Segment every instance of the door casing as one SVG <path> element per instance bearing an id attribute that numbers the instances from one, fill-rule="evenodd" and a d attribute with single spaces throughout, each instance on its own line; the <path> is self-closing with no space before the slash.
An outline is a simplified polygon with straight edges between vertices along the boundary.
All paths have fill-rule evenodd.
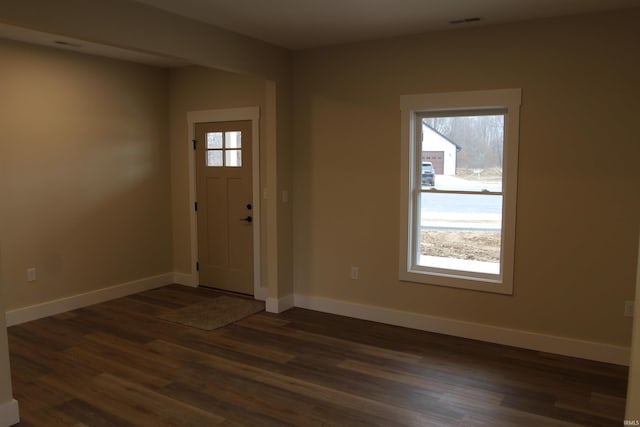
<path id="1" fill-rule="evenodd" d="M 195 111 L 187 112 L 188 128 L 188 159 L 190 216 L 191 264 L 191 274 L 187 284 L 194 286 L 199 284 L 199 274 L 196 268 L 196 264 L 198 260 L 198 250 L 197 221 L 195 208 L 196 198 L 196 160 L 192 142 L 195 138 L 195 127 L 196 123 L 235 121 L 250 120 L 252 129 L 252 180 L 253 227 L 253 251 L 254 273 L 253 282 L 255 299 L 265 300 L 267 296 L 267 289 L 262 287 L 261 272 L 261 229 L 260 164 L 260 137 L 259 128 L 260 112 L 259 107 L 252 107 Z"/>

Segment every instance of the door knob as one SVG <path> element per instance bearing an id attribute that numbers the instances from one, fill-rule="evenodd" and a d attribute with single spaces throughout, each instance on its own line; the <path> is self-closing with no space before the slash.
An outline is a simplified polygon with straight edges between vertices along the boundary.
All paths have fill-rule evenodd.
<path id="1" fill-rule="evenodd" d="M 246 218 L 242 218 L 241 221 L 245 221 L 249 223 L 253 222 L 252 221 L 252 216 L 247 216 Z"/>

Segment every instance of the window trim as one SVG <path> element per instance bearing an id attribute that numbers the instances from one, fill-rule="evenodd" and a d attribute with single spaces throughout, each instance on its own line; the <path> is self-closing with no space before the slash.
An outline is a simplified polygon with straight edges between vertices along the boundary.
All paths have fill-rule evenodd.
<path id="1" fill-rule="evenodd" d="M 515 257 L 515 239 L 519 122 L 521 99 L 521 89 L 501 89 L 499 90 L 475 91 L 406 95 L 400 96 L 401 120 L 401 165 L 400 212 L 399 279 L 403 281 L 505 294 L 513 294 L 513 273 Z M 415 194 L 417 182 L 416 177 L 418 164 L 416 158 L 416 115 L 426 112 L 454 111 L 497 109 L 506 109 L 504 128 L 503 165 L 503 200 L 501 270 L 499 275 L 492 275 L 454 270 L 432 269 L 417 266 L 414 249 L 415 235 Z"/>

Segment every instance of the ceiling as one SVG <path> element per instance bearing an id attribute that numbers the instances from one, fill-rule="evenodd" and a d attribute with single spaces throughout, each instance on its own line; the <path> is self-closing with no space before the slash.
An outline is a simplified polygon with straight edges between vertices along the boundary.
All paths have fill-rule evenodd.
<path id="1" fill-rule="evenodd" d="M 135 0 L 139 2 L 293 50 L 400 36 L 433 31 L 449 30 L 462 27 L 487 25 L 632 7 L 640 7 L 640 0 L 267 0 Z M 479 21 L 463 22 L 470 18 L 480 18 Z M 458 25 L 450 21 L 461 21 Z"/>
<path id="2" fill-rule="evenodd" d="M 640 7 L 640 0 L 130 0 L 209 24 L 292 50 L 296 50 L 424 33 L 567 15 L 635 7 Z M 179 59 L 90 42 L 0 23 L 0 37 L 24 42 L 164 67 L 178 67 L 188 64 Z"/>

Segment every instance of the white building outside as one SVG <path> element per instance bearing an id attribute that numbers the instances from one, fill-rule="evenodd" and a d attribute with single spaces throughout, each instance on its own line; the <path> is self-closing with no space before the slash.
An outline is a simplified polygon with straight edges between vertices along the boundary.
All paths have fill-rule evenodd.
<path id="1" fill-rule="evenodd" d="M 452 141 L 429 126 L 423 123 L 422 136 L 422 162 L 432 162 L 436 174 L 453 176 L 456 174 L 457 156 L 460 147 Z"/>

